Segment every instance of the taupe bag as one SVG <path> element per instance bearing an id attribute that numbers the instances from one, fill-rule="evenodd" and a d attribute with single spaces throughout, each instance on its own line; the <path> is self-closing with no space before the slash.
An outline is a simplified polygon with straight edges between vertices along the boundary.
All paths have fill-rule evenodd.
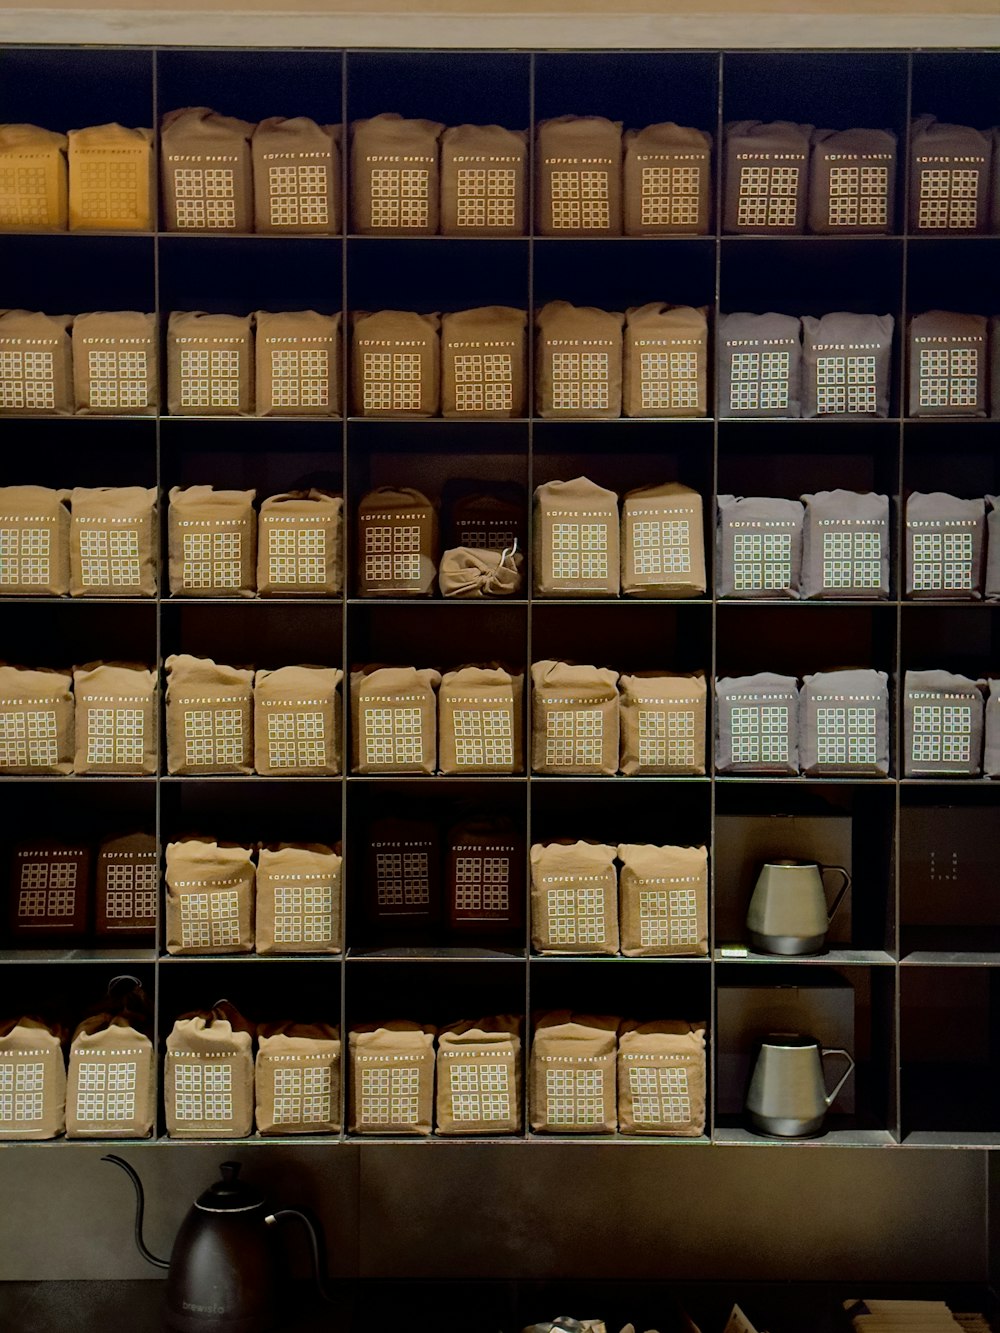
<path id="1" fill-rule="evenodd" d="M 435 669 L 409 667 L 387 667 L 356 670 L 351 673 L 352 750 L 352 772 L 356 774 L 399 773 L 434 773 L 436 766 L 436 691 L 442 677 Z"/>
<path id="2" fill-rule="evenodd" d="M 420 820 L 390 816 L 373 821 L 368 828 L 365 846 L 365 876 L 363 881 L 366 917 L 375 930 L 394 929 L 419 929 L 437 920 L 440 910 L 440 834 L 436 824 Z"/>
<path id="3" fill-rule="evenodd" d="M 622 124 L 600 117 L 567 115 L 539 122 L 537 129 L 537 178 L 536 215 L 539 234 L 559 236 L 620 235 L 622 230 Z"/>
<path id="4" fill-rule="evenodd" d="M 708 353 L 708 329 L 705 309 L 654 302 L 627 310 L 623 349 L 623 415 L 630 417 L 704 417 L 707 411 Z"/>
<path id="5" fill-rule="evenodd" d="M 632 490 L 623 497 L 621 523 L 621 592 L 626 595 L 665 598 L 694 597 L 706 592 L 705 546 L 702 496 L 682 484 L 670 482 Z"/>
<path id="6" fill-rule="evenodd" d="M 65 135 L 27 124 L 2 124 L 0 128 L 0 232 L 17 231 L 63 231 L 67 228 L 68 206 L 66 149 L 67 140 Z"/>
<path id="7" fill-rule="evenodd" d="M 990 600 L 997 600 L 1000 596 L 1000 497 L 988 495 L 985 497 L 987 533 L 987 553 L 984 586 L 984 596 Z"/>
<path id="8" fill-rule="evenodd" d="M 809 230 L 814 233 L 839 235 L 859 233 L 886 234 L 893 230 L 897 152 L 897 136 L 890 131 L 875 129 L 852 129 L 841 131 L 817 129 L 812 136 L 809 195 Z"/>
<path id="9" fill-rule="evenodd" d="M 439 739 L 438 743 L 439 769 L 442 774 L 510 773 L 523 773 L 523 674 L 510 674 L 502 668 L 468 666 L 445 673 L 441 679 L 438 698 Z"/>
<path id="10" fill-rule="evenodd" d="M 155 936 L 158 914 L 159 859 L 154 835 L 138 832 L 104 840 L 99 847 L 96 866 L 96 886 L 95 937 L 106 942 L 139 939 L 151 947 Z"/>
<path id="11" fill-rule="evenodd" d="M 189 956 L 250 953 L 254 947 L 254 869 L 250 848 L 193 838 L 170 843 L 166 847 L 166 946 L 168 954 Z"/>
<path id="12" fill-rule="evenodd" d="M 618 495 L 583 476 L 569 481 L 555 481 L 536 487 L 534 497 L 535 515 L 533 580 L 535 596 L 612 597 L 619 594 L 621 572 L 620 563 Z"/>
<path id="13" fill-rule="evenodd" d="M 614 861 L 616 848 L 605 844 L 579 841 L 533 844 L 530 850 L 531 880 L 531 943 L 534 950 L 542 954 L 615 955 L 619 950 L 618 887 Z"/>
<path id="14" fill-rule="evenodd" d="M 342 947 L 341 909 L 342 857 L 338 851 L 321 844 L 298 845 L 280 844 L 276 847 L 262 846 L 258 853 L 256 879 L 256 950 L 258 954 L 338 954 Z"/>
<path id="15" fill-rule="evenodd" d="M 519 236 L 525 234 L 527 207 L 527 133 L 496 126 L 463 125 L 446 129 L 440 139 L 441 175 L 441 205 L 440 228 L 442 234 L 457 236 Z"/>
<path id="16" fill-rule="evenodd" d="M 76 743 L 74 769 L 77 774 L 155 775 L 157 770 L 158 712 L 158 671 L 119 663 L 100 664 L 74 669 L 75 721 Z"/>
<path id="17" fill-rule="evenodd" d="M 537 1021 L 532 1041 L 529 1102 L 531 1127 L 534 1132 L 612 1134 L 617 1130 L 616 1081 L 617 1018 L 571 1013 L 568 1009 L 543 1014 Z"/>
<path id="18" fill-rule="evenodd" d="M 718 593 L 720 597 L 746 599 L 798 598 L 800 588 L 804 508 L 801 502 L 788 499 L 718 495 Z"/>
<path id="19" fill-rule="evenodd" d="M 340 595 L 343 585 L 343 498 L 318 489 L 272 495 L 263 500 L 259 510 L 257 584 L 258 595 L 332 597 Z"/>
<path id="20" fill-rule="evenodd" d="M 445 886 L 447 923 L 454 932 L 465 934 L 483 933 L 508 934 L 520 929 L 524 918 L 525 866 L 523 838 L 509 818 L 498 816 L 469 820 L 455 826 L 447 836 Z"/>
<path id="21" fill-rule="evenodd" d="M 443 545 L 447 548 L 466 547 L 498 552 L 515 546 L 522 551 L 527 548 L 527 517 L 524 488 L 516 483 L 497 482 L 485 483 L 479 479 L 463 479 L 459 478 L 445 483 L 442 492 L 443 526 Z"/>
<path id="22" fill-rule="evenodd" d="M 57 1138 L 65 1128 L 66 1073 L 62 1034 L 39 1019 L 27 1016 L 0 1022 L 0 1140 L 41 1140 Z"/>
<path id="23" fill-rule="evenodd" d="M 152 1029 L 152 1009 L 135 978 L 120 978 L 132 987 L 125 996 L 112 994 L 117 985 L 113 981 L 101 1010 L 85 1019 L 76 1027 L 70 1048 L 66 1097 L 66 1133 L 68 1138 L 101 1138 L 142 1139 L 151 1137 L 156 1117 L 155 1053 L 149 1033 Z"/>
<path id="24" fill-rule="evenodd" d="M 98 487 L 73 489 L 70 495 L 70 593 L 74 596 L 121 597 L 131 596 L 152 597 L 156 596 L 156 567 L 158 547 L 157 491 L 155 487 Z"/>
<path id="25" fill-rule="evenodd" d="M 398 1134 L 427 1136 L 432 1132 L 435 1064 L 433 1028 L 406 1021 L 392 1021 L 382 1026 L 366 1025 L 354 1028 L 349 1033 L 350 1062 L 349 1129 L 352 1133 Z"/>
<path id="26" fill-rule="evenodd" d="M 155 231 L 155 155 L 153 130 L 148 128 L 129 128 L 115 123 L 79 129 L 68 132 L 68 225 L 70 231 Z"/>
<path id="27" fill-rule="evenodd" d="M 795 678 L 765 672 L 754 675 L 719 679 L 716 683 L 716 773 L 763 773 L 779 775 L 798 775 L 798 686 Z"/>
<path id="28" fill-rule="evenodd" d="M 80 415 L 156 415 L 159 402 L 158 348 L 155 315 L 132 311 L 82 313 L 74 319 L 72 335 L 75 408 Z"/>
<path id="29" fill-rule="evenodd" d="M 889 497 L 872 493 L 861 494 L 839 489 L 802 495 L 805 512 L 803 534 L 801 592 L 803 598 L 863 599 L 887 599 L 890 591 L 889 548 Z"/>
<path id="30" fill-rule="evenodd" d="M 253 597 L 256 588 L 257 521 L 253 506 L 255 490 L 215 490 L 210 484 L 186 487 L 173 487 L 169 493 L 168 527 L 170 592 L 175 596 L 216 597 Z"/>
<path id="31" fill-rule="evenodd" d="M 253 230 L 253 198 L 250 138 L 254 127 L 246 121 L 221 115 L 205 107 L 179 109 L 168 113 L 161 120 L 160 145 L 164 226 L 167 231 L 226 231 L 247 233 Z"/>
<path id="32" fill-rule="evenodd" d="M 802 417 L 841 416 L 888 417 L 894 317 L 834 312 L 818 318 L 802 316 L 803 341 L 802 360 Z"/>
<path id="33" fill-rule="evenodd" d="M 692 1026 L 684 1022 L 659 1021 L 645 1024 L 626 1022 L 619 1037 L 618 1058 L 618 1108 L 619 1130 L 624 1134 L 682 1137 L 699 1137 L 705 1133 L 707 1080 L 704 1024 Z"/>
<path id="34" fill-rule="evenodd" d="M 671 121 L 625 132 L 623 139 L 624 231 L 629 237 L 684 234 L 707 235 L 710 229 L 712 189 L 712 136 L 701 130 L 679 126 Z"/>
<path id="35" fill-rule="evenodd" d="M 801 323 L 798 318 L 773 312 L 760 315 L 742 312 L 720 316 L 717 396 L 719 417 L 765 417 L 798 418 L 801 414 Z"/>
<path id="36" fill-rule="evenodd" d="M 260 669 L 256 672 L 254 686 L 255 769 L 258 774 L 271 777 L 312 777 L 335 776 L 341 772 L 342 753 L 341 686 L 343 670 L 316 666 L 287 666 L 271 671 Z"/>
<path id="37" fill-rule="evenodd" d="M 941 670 L 907 671 L 904 678 L 904 777 L 959 776 L 977 777 L 982 773 L 984 719 L 983 682 Z"/>
<path id="38" fill-rule="evenodd" d="M 526 334 L 527 316 L 526 311 L 504 306 L 487 306 L 443 315 L 441 322 L 441 410 L 444 417 L 468 420 L 520 418 L 526 413 Z"/>
<path id="39" fill-rule="evenodd" d="M 808 777 L 847 775 L 862 777 L 889 777 L 889 697 L 886 673 L 868 669 L 823 672 L 804 676 L 799 698 L 799 753 L 801 772 Z"/>
<path id="40" fill-rule="evenodd" d="M 72 492 L 39 486 L 0 486 L 0 595 L 28 596 L 63 595 L 70 590 L 70 515 L 66 503 Z"/>
<path id="41" fill-rule="evenodd" d="M 253 1028 L 228 1001 L 221 1000 L 212 1010 L 192 1013 L 178 1018 L 167 1038 L 164 1068 L 164 1105 L 167 1133 L 171 1138 L 243 1138 L 252 1134 L 254 1109 Z"/>
<path id="42" fill-rule="evenodd" d="M 623 775 L 703 775 L 705 770 L 707 693 L 705 676 L 701 672 L 688 675 L 674 675 L 650 673 L 622 674 L 619 681 L 621 730 L 620 768 Z"/>
<path id="43" fill-rule="evenodd" d="M 48 669 L 33 670 L 0 664 L 0 773 L 20 775 L 37 774 L 68 774 L 73 771 L 74 745 L 74 710 L 71 675 Z"/>
<path id="44" fill-rule="evenodd" d="M 725 131 L 725 197 L 723 228 L 724 232 L 785 235 L 804 232 L 808 197 L 808 172 L 812 126 L 783 121 L 768 123 L 751 120 L 728 122 Z"/>
<path id="45" fill-rule="evenodd" d="M 254 200 L 254 228 L 258 233 L 289 234 L 334 234 L 341 231 L 341 181 L 340 126 L 320 125 L 308 118 L 300 116 L 294 118 L 272 117 L 260 122 L 253 130 L 251 142 Z"/>
<path id="46" fill-rule="evenodd" d="M 619 881 L 621 952 L 628 957 L 707 956 L 709 939 L 708 908 L 708 850 L 703 846 L 686 847 L 639 844 L 619 844 L 617 854 L 622 864 Z"/>
<path id="47" fill-rule="evenodd" d="M 564 301 L 553 301 L 543 306 L 536 316 L 536 410 L 541 417 L 555 419 L 590 418 L 618 418 L 622 413 L 622 314 L 589 307 L 578 307 Z"/>
<path id="48" fill-rule="evenodd" d="M 991 136 L 972 128 L 938 122 L 933 116 L 921 115 L 910 126 L 910 192 L 909 196 L 910 230 L 917 233 L 940 231 L 983 233 L 989 229 L 989 201 L 992 149 Z"/>
<path id="49" fill-rule="evenodd" d="M 427 596 L 433 594 L 437 565 L 439 545 L 437 514 L 431 501 L 421 492 L 415 489 L 384 486 L 371 491 L 362 498 L 357 510 L 357 555 L 359 595 L 363 597 L 386 596 Z"/>
<path id="50" fill-rule="evenodd" d="M 171 415 L 223 416 L 252 414 L 254 410 L 254 353 L 251 316 L 174 311 L 169 314 L 167 340 L 168 408 Z"/>
<path id="51" fill-rule="evenodd" d="M 340 1129 L 340 1070 L 341 1044 L 338 1029 L 325 1023 L 307 1024 L 282 1023 L 261 1025 L 258 1030 L 258 1051 L 255 1068 L 256 1125 L 258 1134 L 262 1136 L 304 1134 L 337 1134 Z"/>
<path id="52" fill-rule="evenodd" d="M 981 595 L 983 554 L 985 535 L 985 501 L 979 498 L 963 500 L 942 492 L 924 493 L 914 492 L 909 496 L 906 506 L 906 596 L 914 598 L 957 599 L 979 599 Z"/>
<path id="53" fill-rule="evenodd" d="M 443 597 L 488 597 L 512 595 L 520 590 L 523 579 L 523 556 L 518 552 L 507 548 L 500 550 L 461 547 L 443 551 L 438 577 L 439 588 Z"/>
<path id="54" fill-rule="evenodd" d="M 73 413 L 72 356 L 70 330 L 74 321 L 71 315 L 51 315 L 21 310 L 0 310 L 0 416 L 65 416 Z"/>
<path id="55" fill-rule="evenodd" d="M 619 717 L 618 673 L 606 668 L 546 660 L 532 664 L 532 771 L 543 775 L 614 776 L 618 771 Z"/>
<path id="56" fill-rule="evenodd" d="M 987 690 L 984 731 L 985 732 L 983 772 L 985 777 L 993 779 L 1000 777 L 1000 686 L 994 678 L 986 682 Z"/>
<path id="57" fill-rule="evenodd" d="M 353 411 L 358 416 L 399 418 L 435 416 L 438 412 L 440 400 L 440 319 L 438 315 L 384 309 L 376 313 L 358 312 L 354 315 L 351 367 Z"/>
<path id="58" fill-rule="evenodd" d="M 982 316 L 935 310 L 914 316 L 909 323 L 909 414 L 916 417 L 959 416 L 985 417 L 987 413 L 988 336 L 986 318 Z"/>
<path id="59" fill-rule="evenodd" d="M 86 845 L 66 845 L 50 840 L 14 844 L 10 865 L 10 883 L 7 895 L 9 942 L 34 948 L 47 939 L 78 944 L 88 931 L 90 902 L 90 851 Z"/>
<path id="60" fill-rule="evenodd" d="M 438 1036 L 437 1065 L 436 1132 L 444 1136 L 518 1134 L 521 1130 L 520 1018 L 513 1015 L 458 1022 L 441 1029 Z"/>
<path id="61" fill-rule="evenodd" d="M 353 231 L 363 235 L 383 235 L 394 232 L 410 235 L 433 235 L 438 231 L 440 195 L 439 174 L 439 137 L 445 127 L 439 123 L 421 119 L 406 119 L 395 113 L 385 113 L 369 119 L 355 121 L 351 126 L 350 192 Z"/>
<path id="62" fill-rule="evenodd" d="M 167 765 L 170 775 L 197 775 L 222 773 L 247 774 L 253 772 L 252 670 L 218 665 L 211 659 L 201 659 L 184 654 L 168 656 L 165 663 L 167 675 L 166 702 Z"/>
<path id="63" fill-rule="evenodd" d="M 256 387 L 256 411 L 259 416 L 338 416 L 341 410 L 341 379 L 340 314 L 324 315 L 312 310 L 276 313 L 255 311 Z"/>

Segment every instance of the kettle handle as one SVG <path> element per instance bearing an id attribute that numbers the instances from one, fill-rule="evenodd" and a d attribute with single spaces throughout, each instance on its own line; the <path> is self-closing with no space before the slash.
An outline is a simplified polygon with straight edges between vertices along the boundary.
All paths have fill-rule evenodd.
<path id="1" fill-rule="evenodd" d="M 843 882 L 837 892 L 832 905 L 827 912 L 828 924 L 832 922 L 834 917 L 841 906 L 852 882 L 851 876 L 844 866 L 837 865 L 819 865 L 821 875 L 827 871 L 838 871 L 843 878 Z"/>
<path id="2" fill-rule="evenodd" d="M 305 1227 L 309 1236 L 312 1259 L 313 1275 L 318 1294 L 325 1303 L 334 1304 L 334 1297 L 329 1293 L 326 1283 L 326 1268 L 320 1236 L 319 1225 L 313 1217 L 305 1211 L 297 1209 L 281 1209 L 265 1217 L 265 1224 L 272 1226 L 287 1218 L 297 1218 Z"/>
<path id="3" fill-rule="evenodd" d="M 826 1056 L 842 1056 L 848 1061 L 848 1067 L 831 1092 L 826 1096 L 825 1101 L 827 1108 L 831 1106 L 844 1085 L 855 1069 L 855 1062 L 851 1055 L 845 1050 L 840 1048 L 822 1048 L 820 1052 L 821 1060 L 825 1060 Z"/>

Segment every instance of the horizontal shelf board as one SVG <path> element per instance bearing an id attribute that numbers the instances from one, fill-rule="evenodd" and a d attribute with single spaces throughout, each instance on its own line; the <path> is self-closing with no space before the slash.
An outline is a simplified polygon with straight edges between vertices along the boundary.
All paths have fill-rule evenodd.
<path id="1" fill-rule="evenodd" d="M 340 965 L 344 955 L 319 953 L 305 954 L 260 954 L 251 952 L 239 954 L 215 954 L 181 955 L 165 953 L 160 954 L 157 961 L 161 964 L 183 964 L 278 963 L 286 964 L 299 962 L 331 964 Z"/>
<path id="2" fill-rule="evenodd" d="M 997 780 L 983 777 L 969 777 L 940 775 L 931 777 L 904 777 L 898 780 L 901 787 L 914 786 L 933 786 L 960 787 L 993 788 L 1000 791 Z"/>
<path id="3" fill-rule="evenodd" d="M 873 598 L 836 599 L 812 598 L 763 598 L 743 599 L 719 596 L 714 599 L 719 609 L 731 606 L 743 609 L 750 607 L 760 607 L 771 609 L 782 607 L 796 608 L 809 607 L 820 607 L 859 610 L 868 610 L 878 608 L 894 609 L 902 604 L 896 600 Z"/>
<path id="4" fill-rule="evenodd" d="M 138 784 L 155 784 L 157 778 L 152 775 L 72 774 L 0 774 L 0 783 L 30 782 L 36 784 L 55 782 L 62 784 L 95 786 L 119 783 Z"/>
<path id="5" fill-rule="evenodd" d="M 694 606 L 711 607 L 712 599 L 705 596 L 689 598 L 651 598 L 638 595 L 624 594 L 617 597 L 561 597 L 535 596 L 530 599 L 533 607 L 563 606 L 637 606 L 666 605 L 682 607 Z"/>
<path id="6" fill-rule="evenodd" d="M 119 947 L 75 947 L 36 949 L 0 948 L 0 963 L 34 964 L 39 963 L 113 963 L 117 965 L 147 964 L 155 962 L 158 956 L 155 948 L 133 948 L 123 946 Z"/>
<path id="7" fill-rule="evenodd" d="M 353 607 L 393 606 L 461 605 L 483 608 L 494 606 L 511 606 L 526 607 L 531 604 L 527 598 L 495 597 L 462 597 L 423 596 L 394 598 L 382 597 L 353 597 L 347 599 L 347 605 Z"/>
<path id="8" fill-rule="evenodd" d="M 832 234 L 804 232 L 785 235 L 769 233 L 733 233 L 713 231 L 706 234 L 594 235 L 554 236 L 532 232 L 519 235 L 455 235 L 397 232 L 389 234 L 369 234 L 349 232 L 321 233 L 287 233 L 181 230 L 43 230 L 21 229 L 0 231 L 0 240 L 24 237 L 70 240 L 105 238 L 133 240 L 198 241 L 328 242 L 349 241 L 386 244 L 396 243 L 453 242 L 470 244 L 519 243 L 523 245 L 533 242 L 548 246 L 573 245 L 583 242 L 593 244 L 648 243 L 723 245 L 751 243 L 833 245 L 843 242 L 860 243 L 899 244 L 904 240 L 930 245 L 1000 242 L 997 234 L 948 232 L 840 233 Z"/>
<path id="9" fill-rule="evenodd" d="M 723 946 L 717 946 L 714 952 L 714 961 L 718 964 L 773 964 L 784 967 L 788 965 L 839 966 L 895 966 L 896 960 L 890 953 L 882 950 L 871 950 L 833 947 L 823 954 L 791 956 L 761 954 L 748 950 L 742 955 L 728 955 L 723 952 Z"/>
<path id="10" fill-rule="evenodd" d="M 774 784 L 794 786 L 833 786 L 850 785 L 864 787 L 891 787 L 897 785 L 897 780 L 891 777 L 881 778 L 857 776 L 829 777 L 812 777 L 800 775 L 752 774 L 715 774 L 712 780 L 718 784 Z"/>
<path id="11" fill-rule="evenodd" d="M 430 774 L 408 773 L 388 773 L 384 774 L 347 774 L 347 783 L 392 782 L 413 782 L 426 783 L 432 780 L 469 782 L 478 784 L 496 782 L 511 784 L 526 783 L 528 779 L 525 774 L 452 774 L 436 773 Z"/>
<path id="12" fill-rule="evenodd" d="M 532 952 L 530 956 L 531 965 L 543 965 L 573 963 L 602 964 L 658 964 L 662 965 L 685 964 L 706 964 L 712 960 L 707 956 L 674 956 L 642 957 L 634 958 L 621 955 L 577 954 L 544 954 Z"/>
<path id="13" fill-rule="evenodd" d="M 819 1147 L 823 1146 L 842 1147 L 896 1147 L 900 1146 L 891 1132 L 885 1129 L 832 1128 L 823 1135 L 815 1138 L 792 1139 L 774 1138 L 757 1135 L 745 1128 L 716 1126 L 712 1138 L 713 1144 L 767 1147 Z"/>
<path id="14" fill-rule="evenodd" d="M 245 774 L 160 775 L 158 781 L 162 783 L 185 784 L 229 782 L 245 783 L 250 782 L 257 784 L 274 782 L 283 786 L 296 783 L 321 784 L 340 784 L 343 780 L 343 775 L 310 776 L 280 776 L 251 773 Z"/>
<path id="15" fill-rule="evenodd" d="M 463 945 L 445 946 L 413 945 L 407 946 L 360 948 L 349 948 L 347 959 L 348 963 L 387 961 L 432 962 L 499 962 L 524 961 L 528 954 L 524 948 Z"/>
<path id="16" fill-rule="evenodd" d="M 549 784 L 557 782 L 570 783 L 627 782 L 631 785 L 639 785 L 693 783 L 711 783 L 711 778 L 707 775 L 626 775 L 621 773 L 610 775 L 579 775 L 539 774 L 532 772 L 530 780 L 534 784 L 540 783 Z"/>
<path id="17" fill-rule="evenodd" d="M 967 968 L 1000 967 L 1000 953 L 980 951 L 933 951 L 920 950 L 910 952 L 901 958 L 900 965 L 910 967 L 963 967 Z"/>
<path id="18" fill-rule="evenodd" d="M 905 1135 L 902 1142 L 904 1147 L 967 1149 L 1000 1148 L 1000 1127 L 995 1131 L 983 1131 L 979 1132 L 965 1131 L 913 1131 Z"/>

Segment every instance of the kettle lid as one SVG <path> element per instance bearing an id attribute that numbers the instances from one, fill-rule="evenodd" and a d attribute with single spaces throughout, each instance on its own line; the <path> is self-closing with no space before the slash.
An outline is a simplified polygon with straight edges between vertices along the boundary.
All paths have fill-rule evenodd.
<path id="1" fill-rule="evenodd" d="M 220 1165 L 221 1179 L 215 1182 L 199 1196 L 195 1206 L 204 1211 L 217 1212 L 244 1211 L 263 1206 L 264 1200 L 263 1195 L 255 1188 L 238 1179 L 241 1166 L 239 1162 L 225 1162 Z"/>
<path id="2" fill-rule="evenodd" d="M 817 1047 L 818 1043 L 815 1038 L 804 1034 L 777 1032 L 768 1034 L 763 1040 L 762 1044 L 770 1048 L 797 1049 L 809 1047 Z"/>

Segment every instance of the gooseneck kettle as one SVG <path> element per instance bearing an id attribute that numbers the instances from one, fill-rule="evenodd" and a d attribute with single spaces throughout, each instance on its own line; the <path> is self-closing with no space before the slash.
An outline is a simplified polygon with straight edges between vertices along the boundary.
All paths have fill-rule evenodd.
<path id="1" fill-rule="evenodd" d="M 143 1240 L 144 1191 L 139 1176 L 128 1162 L 112 1154 L 101 1158 L 122 1168 L 131 1178 L 136 1194 L 135 1239 L 140 1253 L 150 1263 L 167 1271 L 165 1327 L 178 1333 L 271 1333 L 277 1323 L 277 1263 L 273 1248 L 273 1226 L 284 1218 L 298 1218 L 306 1227 L 311 1241 L 314 1275 L 319 1295 L 330 1301 L 323 1279 L 322 1250 L 316 1225 L 307 1214 L 293 1208 L 268 1213 L 262 1193 L 239 1179 L 240 1163 L 228 1162 L 221 1164 L 221 1177 L 199 1196 L 177 1232 L 169 1262 L 154 1256 Z"/>

